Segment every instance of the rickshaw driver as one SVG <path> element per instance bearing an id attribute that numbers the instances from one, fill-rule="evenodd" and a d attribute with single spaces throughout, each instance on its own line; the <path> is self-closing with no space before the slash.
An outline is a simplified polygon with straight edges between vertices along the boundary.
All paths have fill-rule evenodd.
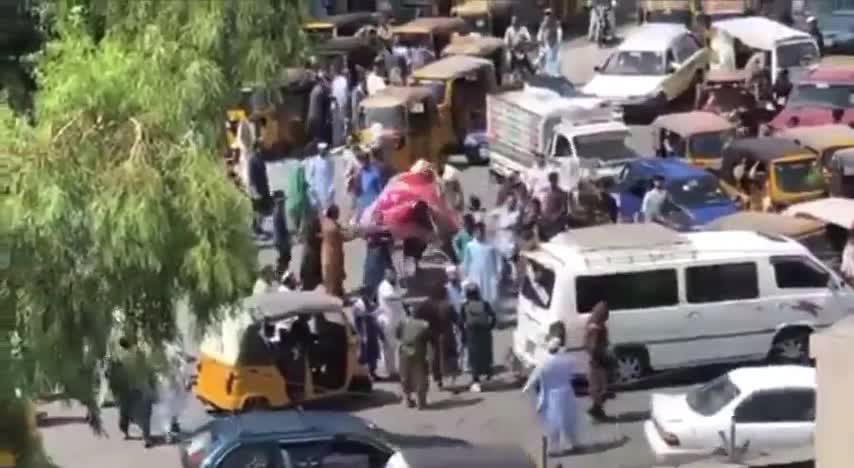
<path id="1" fill-rule="evenodd" d="M 525 47 L 532 42 L 532 38 L 526 26 L 518 24 L 518 16 L 514 14 L 511 18 L 510 24 L 505 31 L 504 40 L 510 53 L 510 72 L 516 72 L 520 69 L 525 69 L 531 74 L 535 74 L 535 70 L 528 57 Z"/>

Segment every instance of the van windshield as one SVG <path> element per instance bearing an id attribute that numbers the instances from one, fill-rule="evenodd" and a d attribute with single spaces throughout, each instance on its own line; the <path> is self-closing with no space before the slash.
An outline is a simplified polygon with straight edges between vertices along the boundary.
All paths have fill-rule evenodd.
<path id="1" fill-rule="evenodd" d="M 638 155 L 624 143 L 629 132 L 621 131 L 613 131 L 587 135 L 581 135 L 574 137 L 574 143 L 579 157 L 587 159 L 596 159 L 606 161 L 616 161 L 634 158 Z"/>
<path id="2" fill-rule="evenodd" d="M 664 57 L 663 53 L 652 51 L 621 51 L 611 56 L 611 57 L 603 67 L 602 74 L 621 75 L 665 75 Z"/>
<path id="3" fill-rule="evenodd" d="M 555 275 L 554 271 L 543 265 L 532 260 L 526 260 L 525 273 L 521 292 L 522 296 L 529 300 L 538 307 L 545 309 L 549 308 L 552 300 L 555 283 Z"/>
<path id="4" fill-rule="evenodd" d="M 728 375 L 724 375 L 716 379 L 689 392 L 686 397 L 688 406 L 695 412 L 704 416 L 710 416 L 715 414 L 732 401 L 741 393 L 738 387 L 733 384 Z"/>
<path id="5" fill-rule="evenodd" d="M 373 107 L 364 109 L 366 127 L 369 128 L 376 124 L 380 124 L 385 129 L 393 129 L 400 130 L 405 129 L 406 115 L 403 107 L 396 106 L 394 107 Z"/>

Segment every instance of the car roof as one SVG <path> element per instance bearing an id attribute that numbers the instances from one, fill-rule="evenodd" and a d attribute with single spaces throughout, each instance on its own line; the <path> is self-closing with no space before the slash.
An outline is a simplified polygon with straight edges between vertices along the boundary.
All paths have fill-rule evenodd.
<path id="1" fill-rule="evenodd" d="M 825 223 L 817 220 L 774 213 L 751 211 L 741 211 L 730 215 L 720 217 L 705 225 L 705 230 L 716 231 L 741 230 L 752 230 L 771 235 L 782 235 L 795 238 L 808 234 L 819 232 L 825 227 Z"/>
<path id="2" fill-rule="evenodd" d="M 661 175 L 667 181 L 678 179 L 712 176 L 709 172 L 673 158 L 644 158 L 627 163 L 634 169 L 649 175 Z"/>
<path id="3" fill-rule="evenodd" d="M 788 128 L 777 132 L 777 135 L 783 138 L 789 138 L 797 143 L 818 151 L 841 146 L 854 146 L 854 130 L 847 125 L 835 124 L 828 124 L 826 125 Z"/>
<path id="4" fill-rule="evenodd" d="M 681 25 L 662 23 L 647 23 L 635 30 L 632 34 L 628 36 L 624 42 L 619 45 L 618 50 L 623 51 L 662 51 L 666 50 L 677 36 L 684 34 L 689 33 L 688 29 Z"/>
<path id="5" fill-rule="evenodd" d="M 215 436 L 232 440 L 247 437 L 261 437 L 268 436 L 279 439 L 312 437 L 319 438 L 337 435 L 358 434 L 372 434 L 377 428 L 368 421 L 348 413 L 328 411 L 304 411 L 297 409 L 279 411 L 257 411 L 216 419 L 211 422 L 210 429 Z"/>
<path id="6" fill-rule="evenodd" d="M 725 155 L 727 154 L 747 157 L 752 160 L 765 161 L 778 159 L 786 156 L 804 153 L 804 149 L 790 139 L 777 137 L 753 137 L 734 140 L 724 151 Z"/>
<path id="7" fill-rule="evenodd" d="M 801 81 L 803 83 L 814 83 L 818 82 L 831 83 L 843 83 L 847 84 L 854 83 L 854 63 L 843 63 L 841 60 L 836 62 L 826 63 L 818 65 L 807 72 Z"/>
<path id="8" fill-rule="evenodd" d="M 787 365 L 777 366 L 745 367 L 728 372 L 729 378 L 744 394 L 760 390 L 766 390 L 790 387 L 805 387 L 816 388 L 815 369 L 809 366 Z"/>

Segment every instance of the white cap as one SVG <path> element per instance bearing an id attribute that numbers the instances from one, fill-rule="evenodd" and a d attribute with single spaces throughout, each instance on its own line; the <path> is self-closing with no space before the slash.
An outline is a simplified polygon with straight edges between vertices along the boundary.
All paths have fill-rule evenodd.
<path id="1" fill-rule="evenodd" d="M 807 23 L 812 23 L 817 21 L 815 20 L 817 20 L 815 16 L 809 16 L 806 20 Z"/>

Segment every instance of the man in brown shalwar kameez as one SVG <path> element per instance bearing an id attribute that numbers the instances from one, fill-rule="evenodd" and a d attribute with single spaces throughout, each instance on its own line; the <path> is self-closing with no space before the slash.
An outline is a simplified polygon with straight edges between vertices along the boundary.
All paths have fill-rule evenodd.
<path id="1" fill-rule="evenodd" d="M 610 366 L 609 343 L 607 324 L 609 313 L 608 304 L 604 301 L 600 301 L 593 308 L 587 323 L 585 335 L 585 346 L 589 356 L 588 391 L 592 401 L 592 405 L 588 412 L 593 419 L 601 421 L 608 418 L 603 408 L 608 394 L 608 374 Z"/>
<path id="2" fill-rule="evenodd" d="M 321 252 L 322 281 L 327 293 L 334 296 L 340 297 L 344 296 L 343 282 L 346 276 L 344 268 L 344 251 L 343 247 L 345 236 L 338 220 L 340 215 L 338 207 L 333 204 L 327 208 L 325 217 L 321 222 L 321 235 L 322 239 Z"/>
<path id="3" fill-rule="evenodd" d="M 420 410 L 426 408 L 426 399 L 429 383 L 428 351 L 430 343 L 430 324 L 422 318 L 407 313 L 407 317 L 398 324 L 394 334 L 399 342 L 398 358 L 401 388 L 404 401 L 408 408 L 416 407 Z M 412 399 L 412 392 L 416 392 L 417 402 Z"/>

